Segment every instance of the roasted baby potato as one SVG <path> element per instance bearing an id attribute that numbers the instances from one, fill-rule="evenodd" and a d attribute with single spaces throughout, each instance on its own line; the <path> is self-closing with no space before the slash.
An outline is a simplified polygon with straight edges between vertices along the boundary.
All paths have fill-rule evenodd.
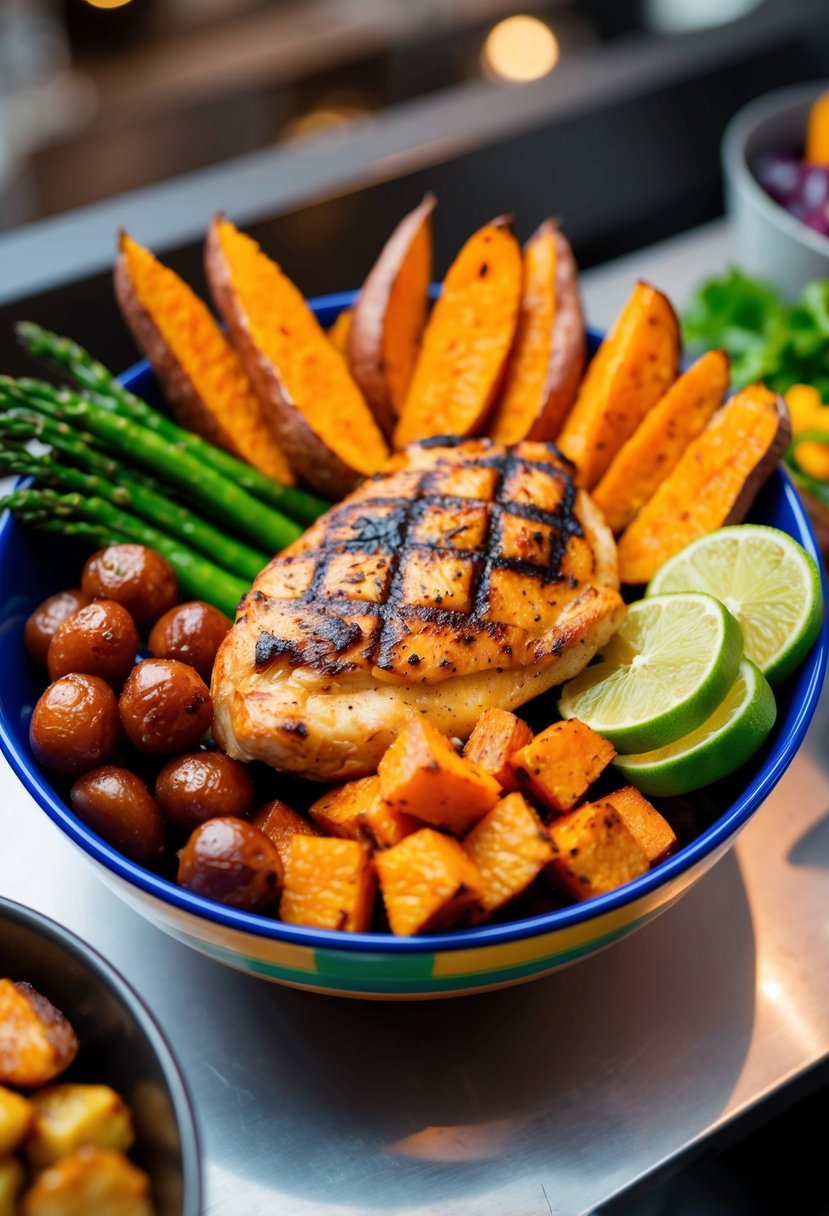
<path id="1" fill-rule="evenodd" d="M 419 206 L 402 219 L 386 243 L 364 284 L 356 303 L 352 308 L 346 348 L 349 367 L 384 435 L 390 439 L 411 382 L 427 314 L 432 262 L 431 215 L 436 203 L 434 195 L 427 195 Z"/>
<path id="2" fill-rule="evenodd" d="M 14 1151 L 28 1132 L 33 1118 L 33 1110 L 29 1101 L 21 1095 L 0 1086 L 0 1159 Z M 3 1205 L 0 1204 L 0 1213 Z"/>
<path id="3" fill-rule="evenodd" d="M 78 1052 L 78 1042 L 73 1029 L 61 1012 L 29 984 L 0 978 L 0 1084 L 26 1088 L 35 1088 L 49 1083 L 71 1064 Z"/>
<path id="4" fill-rule="evenodd" d="M 575 399 L 586 361 L 586 336 L 578 283 L 578 271 L 570 245 L 553 220 L 545 220 L 524 248 L 524 283 L 517 330 L 502 389 L 487 431 L 494 440 L 512 444 L 524 438 L 543 440 L 555 439 Z"/>
<path id="5" fill-rule="evenodd" d="M 463 847 L 476 864 L 481 880 L 481 905 L 484 915 L 490 915 L 512 899 L 524 892 L 553 857 L 550 836 L 535 811 L 519 793 L 512 793 L 497 803 L 463 840 Z"/>
<path id="6" fill-rule="evenodd" d="M 30 1165 L 38 1171 L 86 1144 L 126 1151 L 133 1145 L 134 1136 L 130 1111 L 116 1092 L 106 1085 L 62 1083 L 39 1090 L 31 1098 L 34 1120 L 26 1151 Z"/>
<path id="7" fill-rule="evenodd" d="M 555 723 L 535 737 L 531 743 L 512 754 L 509 763 L 520 787 L 531 797 L 549 811 L 558 814 L 571 810 L 617 754 L 612 744 L 579 720 L 574 718 L 569 720 Z"/>
<path id="8" fill-rule="evenodd" d="M 406 837 L 397 845 L 376 855 L 375 861 L 389 924 L 394 935 L 409 935 L 449 928 L 462 922 L 476 919 L 480 916 L 483 885 L 475 863 L 456 840 L 430 828 L 424 828 Z"/>
<path id="9" fill-rule="evenodd" d="M 369 847 L 364 842 L 327 837 L 314 837 L 298 834 L 293 837 L 285 869 L 285 879 L 280 908 L 280 918 L 287 923 L 354 932 L 366 932 L 370 926 L 375 890 L 375 879 Z"/>
<path id="10" fill-rule="evenodd" d="M 23 1197 L 21 1216 L 154 1216 L 149 1178 L 120 1152 L 86 1144 L 44 1170 Z"/>
<path id="11" fill-rule="evenodd" d="M 587 804 L 553 821 L 548 827 L 554 855 L 547 871 L 553 881 L 575 900 L 582 900 L 611 891 L 644 873 L 649 867 L 648 858 L 609 799 Z"/>
<path id="12" fill-rule="evenodd" d="M 504 789 L 515 792 L 518 788 L 514 773 L 509 764 L 510 757 L 517 751 L 531 742 L 534 735 L 528 724 L 509 711 L 496 707 L 491 707 L 483 711 L 464 748 L 463 756 L 476 763 L 495 778 Z"/>
<path id="13" fill-rule="evenodd" d="M 672 827 L 654 806 L 634 786 L 627 786 L 607 796 L 607 801 L 611 802 L 628 829 L 642 849 L 651 865 L 655 864 L 664 859 L 676 850 L 678 843 L 676 835 Z"/>

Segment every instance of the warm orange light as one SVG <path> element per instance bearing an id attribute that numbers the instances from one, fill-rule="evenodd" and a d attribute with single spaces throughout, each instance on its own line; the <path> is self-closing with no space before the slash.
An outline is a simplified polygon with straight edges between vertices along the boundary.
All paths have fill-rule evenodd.
<path id="1" fill-rule="evenodd" d="M 557 64 L 560 53 L 559 44 L 552 30 L 542 20 L 526 15 L 515 15 L 501 21 L 493 27 L 486 39 L 483 53 L 484 65 L 490 74 L 509 82 L 527 82 L 539 79 L 548 74 Z"/>
<path id="2" fill-rule="evenodd" d="M 115 9 L 126 6 L 132 0 L 84 0 L 89 6 L 98 9 Z"/>

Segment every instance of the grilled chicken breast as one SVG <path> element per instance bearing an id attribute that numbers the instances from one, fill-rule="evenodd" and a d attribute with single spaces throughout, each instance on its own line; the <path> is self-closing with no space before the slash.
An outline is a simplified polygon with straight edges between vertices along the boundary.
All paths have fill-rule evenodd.
<path id="1" fill-rule="evenodd" d="M 213 674 L 214 735 L 231 757 L 261 761 L 309 778 L 332 781 L 370 773 L 411 712 L 423 712 L 449 735 L 466 738 L 485 707 L 513 708 L 580 672 L 623 619 L 614 539 L 587 495 L 574 487 L 573 467 L 552 444 L 525 441 L 508 449 L 485 438 L 457 441 L 443 438 L 411 445 L 313 525 L 297 543 L 269 563 L 241 604 L 237 622 L 220 648 Z"/>

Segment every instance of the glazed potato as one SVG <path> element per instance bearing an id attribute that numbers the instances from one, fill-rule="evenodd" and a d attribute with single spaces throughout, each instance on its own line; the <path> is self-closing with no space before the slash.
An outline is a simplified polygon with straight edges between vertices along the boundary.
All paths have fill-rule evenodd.
<path id="1" fill-rule="evenodd" d="M 0 1159 L 16 1149 L 28 1131 L 33 1117 L 33 1110 L 28 1100 L 21 1095 L 0 1086 Z M 3 1205 L 0 1204 L 0 1213 Z"/>
<path id="2" fill-rule="evenodd" d="M 70 1023 L 50 1002 L 27 983 L 15 983 L 8 979 L 0 979 L 0 1083 L 27 1088 L 33 1088 L 47 1084 L 68 1067 L 77 1054 L 78 1042 Z"/>
<path id="3" fill-rule="evenodd" d="M 18 1212 L 17 1200 L 25 1181 L 25 1172 L 22 1165 L 16 1157 L 8 1157 L 0 1159 L 0 1216 L 17 1216 Z"/>
<path id="4" fill-rule="evenodd" d="M 134 1136 L 130 1111 L 116 1092 L 106 1085 L 92 1084 L 59 1084 L 36 1092 L 31 1099 L 34 1116 L 31 1134 L 26 1145 L 27 1156 L 32 1167 L 39 1170 L 68 1155 L 84 1144 L 127 1151 L 133 1143 Z"/>
<path id="5" fill-rule="evenodd" d="M 509 762 L 521 788 L 534 800 L 549 811 L 557 814 L 571 810 L 613 759 L 616 754 L 612 744 L 576 718 L 554 724 L 539 734 L 531 743 L 515 752 L 510 758 Z"/>
<path id="6" fill-rule="evenodd" d="M 45 1170 L 22 1198 L 21 1216 L 154 1216 L 149 1178 L 120 1152 L 86 1144 Z"/>

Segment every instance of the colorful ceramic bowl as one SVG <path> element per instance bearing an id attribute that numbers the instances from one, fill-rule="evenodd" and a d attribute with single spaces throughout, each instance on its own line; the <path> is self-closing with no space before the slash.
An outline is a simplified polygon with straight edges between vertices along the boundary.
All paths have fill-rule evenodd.
<path id="1" fill-rule="evenodd" d="M 28 721 L 40 688 L 23 652 L 21 633 L 26 616 L 43 597 L 76 581 L 81 555 L 70 546 L 25 531 L 7 516 L 0 525 L 0 668 L 4 673 L 0 693 L 0 744 L 22 783 L 48 815 L 93 864 L 102 878 L 131 906 L 177 939 L 220 961 L 263 978 L 324 993 L 362 997 L 412 999 L 465 994 L 522 982 L 566 966 L 621 939 L 671 905 L 726 852 L 737 834 L 780 779 L 797 752 L 817 704 L 829 652 L 828 625 L 805 663 L 780 692 L 778 724 L 761 754 L 741 772 L 737 786 L 720 792 L 720 810 L 705 831 L 667 862 L 619 890 L 583 903 L 519 921 L 411 939 L 379 934 L 350 934 L 302 928 L 223 906 L 192 893 L 124 858 L 79 821 L 33 761 L 27 743 Z M 788 477 L 781 471 L 774 475 L 756 503 L 751 519 L 786 530 L 814 554 L 818 553 L 809 520 Z M 159 403 L 158 393 L 145 363 L 125 374 L 124 382 L 137 393 Z M 354 299 L 353 292 L 316 300 L 314 309 L 325 327 Z M 593 350 L 600 339 L 592 335 Z"/>

